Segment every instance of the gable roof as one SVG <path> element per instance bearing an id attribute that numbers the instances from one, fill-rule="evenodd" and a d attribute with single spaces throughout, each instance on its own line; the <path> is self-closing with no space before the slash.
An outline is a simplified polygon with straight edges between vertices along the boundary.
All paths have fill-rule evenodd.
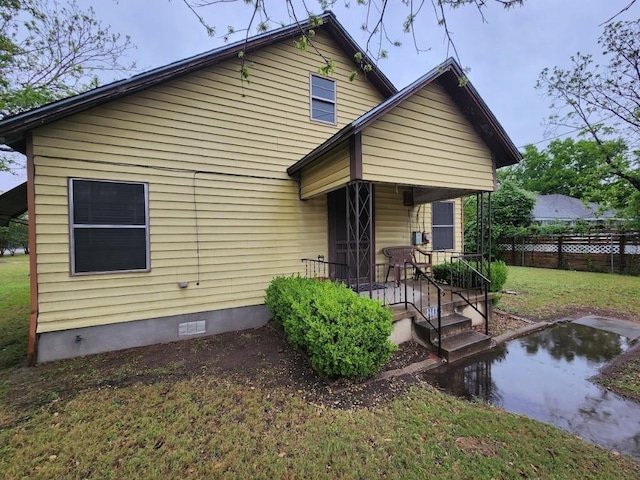
<path id="1" fill-rule="evenodd" d="M 238 58 L 238 53 L 243 50 L 248 53 L 281 41 L 298 37 L 302 31 L 312 27 L 308 20 L 249 38 L 246 42 L 244 40 L 197 55 L 115 82 L 0 120 L 0 143 L 9 145 L 16 150 L 24 153 L 27 132 L 35 128 L 114 100 L 185 75 L 198 70 L 212 66 L 229 59 Z M 339 22 L 333 13 L 329 11 L 319 16 L 323 23 L 314 29 L 326 31 L 351 58 L 362 50 Z M 367 78 L 379 91 L 386 98 L 396 94 L 397 90 L 388 78 L 377 68 L 372 60 L 363 54 L 363 62 L 372 65 L 372 70 L 366 73 Z"/>
<path id="2" fill-rule="evenodd" d="M 0 227 L 8 225 L 11 219 L 21 215 L 27 211 L 27 183 L 25 182 L 0 195 Z"/>
<path id="3" fill-rule="evenodd" d="M 438 82 L 448 93 L 474 127 L 480 136 L 495 155 L 496 167 L 511 165 L 519 162 L 522 158 L 520 153 L 496 118 L 470 82 L 460 85 L 460 78 L 464 77 L 464 73 L 461 67 L 453 58 L 450 58 L 417 80 L 344 127 L 337 133 L 293 165 L 286 171 L 290 175 L 294 175 L 348 138 L 360 132 L 380 118 L 386 113 L 419 91 L 432 82 Z"/>
<path id="4" fill-rule="evenodd" d="M 535 221 L 552 220 L 559 220 L 566 221 L 582 219 L 583 220 L 594 220 L 613 219 L 617 218 L 615 212 L 611 210 L 600 212 L 598 203 L 593 202 L 589 202 L 585 205 L 582 201 L 576 198 L 559 194 L 543 195 L 535 194 L 536 202 L 532 213 Z"/>

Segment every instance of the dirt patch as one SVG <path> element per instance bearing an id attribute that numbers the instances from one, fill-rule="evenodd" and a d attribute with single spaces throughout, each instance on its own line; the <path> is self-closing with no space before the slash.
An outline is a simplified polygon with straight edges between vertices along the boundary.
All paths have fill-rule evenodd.
<path id="1" fill-rule="evenodd" d="M 393 353 L 390 359 L 383 368 L 383 371 L 387 371 L 401 369 L 413 363 L 424 361 L 429 357 L 429 351 L 419 344 L 413 341 L 409 341 L 399 345 L 399 350 Z"/>
<path id="2" fill-rule="evenodd" d="M 40 365 L 32 368 L 19 368 L 0 371 L 0 386 L 4 383 L 7 388 L 0 389 L 0 400 L 19 413 L 25 406 L 49 405 L 52 400 L 64 401 L 88 389 L 104 387 L 118 388 L 135 384 L 165 383 L 170 390 L 172 384 L 183 379 L 213 375 L 232 379 L 248 386 L 267 388 L 283 388 L 302 396 L 309 402 L 346 409 L 373 406 L 402 394 L 411 385 L 424 383 L 416 373 L 375 381 L 332 380 L 320 377 L 312 370 L 306 357 L 287 344 L 281 331 L 269 324 L 261 328 L 120 351 Z M 385 371 L 401 369 L 430 358 L 427 350 L 414 342 L 406 342 L 384 367 Z M 495 315 L 489 331 L 493 336 L 525 326 L 528 322 L 500 311 Z M 602 381 L 614 376 L 626 362 L 640 357 L 640 350 L 603 369 Z M 604 315 L 602 311 L 588 313 Z"/>
<path id="3" fill-rule="evenodd" d="M 491 441 L 474 437 L 459 437 L 454 441 L 458 449 L 467 454 L 480 455 L 486 457 L 493 457 L 497 456 L 497 450 Z"/>
<path id="4" fill-rule="evenodd" d="M 0 372 L 0 384 L 6 381 L 8 387 L 0 400 L 17 411 L 29 406 L 50 404 L 52 400 L 65 401 L 88 389 L 106 387 L 117 388 L 138 384 L 166 383 L 168 391 L 173 383 L 184 379 L 213 375 L 225 377 L 250 387 L 263 388 L 283 388 L 302 396 L 309 402 L 346 409 L 375 405 L 395 397 L 420 380 L 411 375 L 374 382 L 341 379 L 334 381 L 320 377 L 312 370 L 306 357 L 287 344 L 281 332 L 269 323 L 261 328 L 108 353 L 70 360 L 48 363 L 29 368 L 24 367 Z M 399 368 L 428 358 L 428 351 L 414 342 L 407 342 L 394 354 L 384 370 Z"/>
<path id="5" fill-rule="evenodd" d="M 517 316 L 511 314 L 507 312 L 499 311 L 494 311 L 493 318 L 489 325 L 489 336 L 495 337 L 509 331 L 513 331 L 530 324 L 530 322 Z M 477 325 L 473 328 L 480 333 L 484 333 L 485 329 L 484 325 Z"/>
<path id="6" fill-rule="evenodd" d="M 594 377 L 594 381 L 624 397 L 640 402 L 640 343 L 636 343 L 636 345 L 601 369 L 598 375 Z"/>

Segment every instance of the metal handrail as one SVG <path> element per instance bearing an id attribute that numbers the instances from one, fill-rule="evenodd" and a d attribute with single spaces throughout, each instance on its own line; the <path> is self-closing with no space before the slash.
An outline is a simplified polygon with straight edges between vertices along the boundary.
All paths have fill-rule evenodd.
<path id="1" fill-rule="evenodd" d="M 300 261 L 305 264 L 305 274 L 308 278 L 310 275 L 309 264 L 313 265 L 313 273 L 323 273 L 322 276 L 330 279 L 335 280 L 330 278 L 331 276 L 331 266 L 338 267 L 342 268 L 344 273 L 346 273 L 346 279 L 350 279 L 350 269 L 348 264 L 336 262 L 330 262 L 323 259 L 312 259 L 304 258 Z M 334 267 L 334 274 L 337 271 Z M 316 272 L 316 264 L 318 269 Z"/>
<path id="2" fill-rule="evenodd" d="M 458 261 L 462 263 L 468 267 L 471 270 L 476 273 L 476 275 L 480 277 L 482 279 L 489 284 L 491 283 L 490 279 L 485 276 L 468 262 L 467 261 L 463 259 L 458 257 Z"/>
<path id="3" fill-rule="evenodd" d="M 406 278 L 407 265 L 414 269 L 415 274 L 417 274 L 419 278 L 424 278 L 437 289 L 437 316 L 438 318 L 437 327 L 433 325 L 430 319 L 422 313 L 422 308 L 418 308 L 414 303 L 408 301 L 408 290 L 407 286 L 408 282 L 405 281 L 405 309 L 407 309 L 410 303 L 413 307 L 428 324 L 437 331 L 438 339 L 438 357 L 441 357 L 441 339 L 442 341 L 441 332 L 442 311 L 441 300 L 445 290 L 431 278 L 414 262 L 405 262 L 404 268 L 405 274 L 405 280 Z M 422 300 L 422 288 L 420 288 L 421 302 Z M 428 290 L 427 295 L 430 305 L 430 298 Z"/>
<path id="4" fill-rule="evenodd" d="M 484 312 L 478 309 L 474 303 L 470 301 L 469 296 L 465 297 L 462 293 L 462 291 L 452 291 L 452 295 L 454 293 L 458 295 L 484 319 L 485 329 L 485 335 L 489 335 L 488 316 L 489 318 L 488 307 L 488 295 L 490 288 L 491 281 L 467 261 L 460 257 L 456 257 L 457 261 L 467 267 L 467 269 L 481 279 L 481 285 L 482 283 L 481 291 L 484 297 Z M 452 267 L 450 267 L 451 275 L 451 281 L 453 277 Z M 453 265 L 453 256 L 451 260 L 451 265 Z M 470 288 L 466 289 L 470 291 Z"/>

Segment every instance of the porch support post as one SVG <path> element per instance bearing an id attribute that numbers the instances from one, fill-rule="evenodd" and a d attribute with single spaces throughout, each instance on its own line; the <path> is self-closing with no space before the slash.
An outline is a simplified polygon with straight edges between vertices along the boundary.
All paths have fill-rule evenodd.
<path id="1" fill-rule="evenodd" d="M 349 282 L 353 289 L 359 293 L 361 289 L 361 283 L 362 279 L 368 279 L 369 291 L 371 287 L 373 270 L 373 249 L 372 245 L 373 237 L 373 186 L 370 182 L 356 181 L 348 185 L 346 189 L 347 201 L 347 262 L 351 269 Z"/>
<path id="2" fill-rule="evenodd" d="M 487 270 L 488 274 L 488 278 L 491 278 L 490 273 L 491 273 L 492 251 L 492 217 L 491 213 L 492 209 L 491 197 L 492 195 L 490 191 L 488 194 L 488 210 L 487 214 L 488 230 L 488 254 L 487 259 L 488 263 Z"/>
<path id="3" fill-rule="evenodd" d="M 475 229 L 476 241 L 475 252 L 467 252 L 463 247 L 463 253 L 475 253 L 475 254 L 479 253 L 481 238 L 481 229 L 480 224 L 481 226 L 480 217 L 481 219 L 480 210 L 480 203 L 482 200 L 481 194 L 477 192 L 475 196 L 476 204 L 475 212 L 476 218 Z"/>
<path id="4" fill-rule="evenodd" d="M 480 202 L 479 206 L 480 216 L 480 233 L 479 238 L 480 240 L 478 246 L 479 251 L 475 253 L 478 253 L 483 257 L 485 253 L 485 247 L 484 243 L 485 235 L 485 229 L 484 225 L 485 217 L 484 205 L 485 207 L 484 196 L 484 192 L 480 194 Z"/>

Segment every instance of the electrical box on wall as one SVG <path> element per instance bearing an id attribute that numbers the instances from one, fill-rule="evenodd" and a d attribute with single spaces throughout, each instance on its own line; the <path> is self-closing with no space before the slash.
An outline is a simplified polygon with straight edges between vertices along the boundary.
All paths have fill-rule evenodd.
<path id="1" fill-rule="evenodd" d="M 412 244 L 415 245 L 422 245 L 423 243 L 423 233 L 414 231 L 413 233 L 412 231 Z"/>

